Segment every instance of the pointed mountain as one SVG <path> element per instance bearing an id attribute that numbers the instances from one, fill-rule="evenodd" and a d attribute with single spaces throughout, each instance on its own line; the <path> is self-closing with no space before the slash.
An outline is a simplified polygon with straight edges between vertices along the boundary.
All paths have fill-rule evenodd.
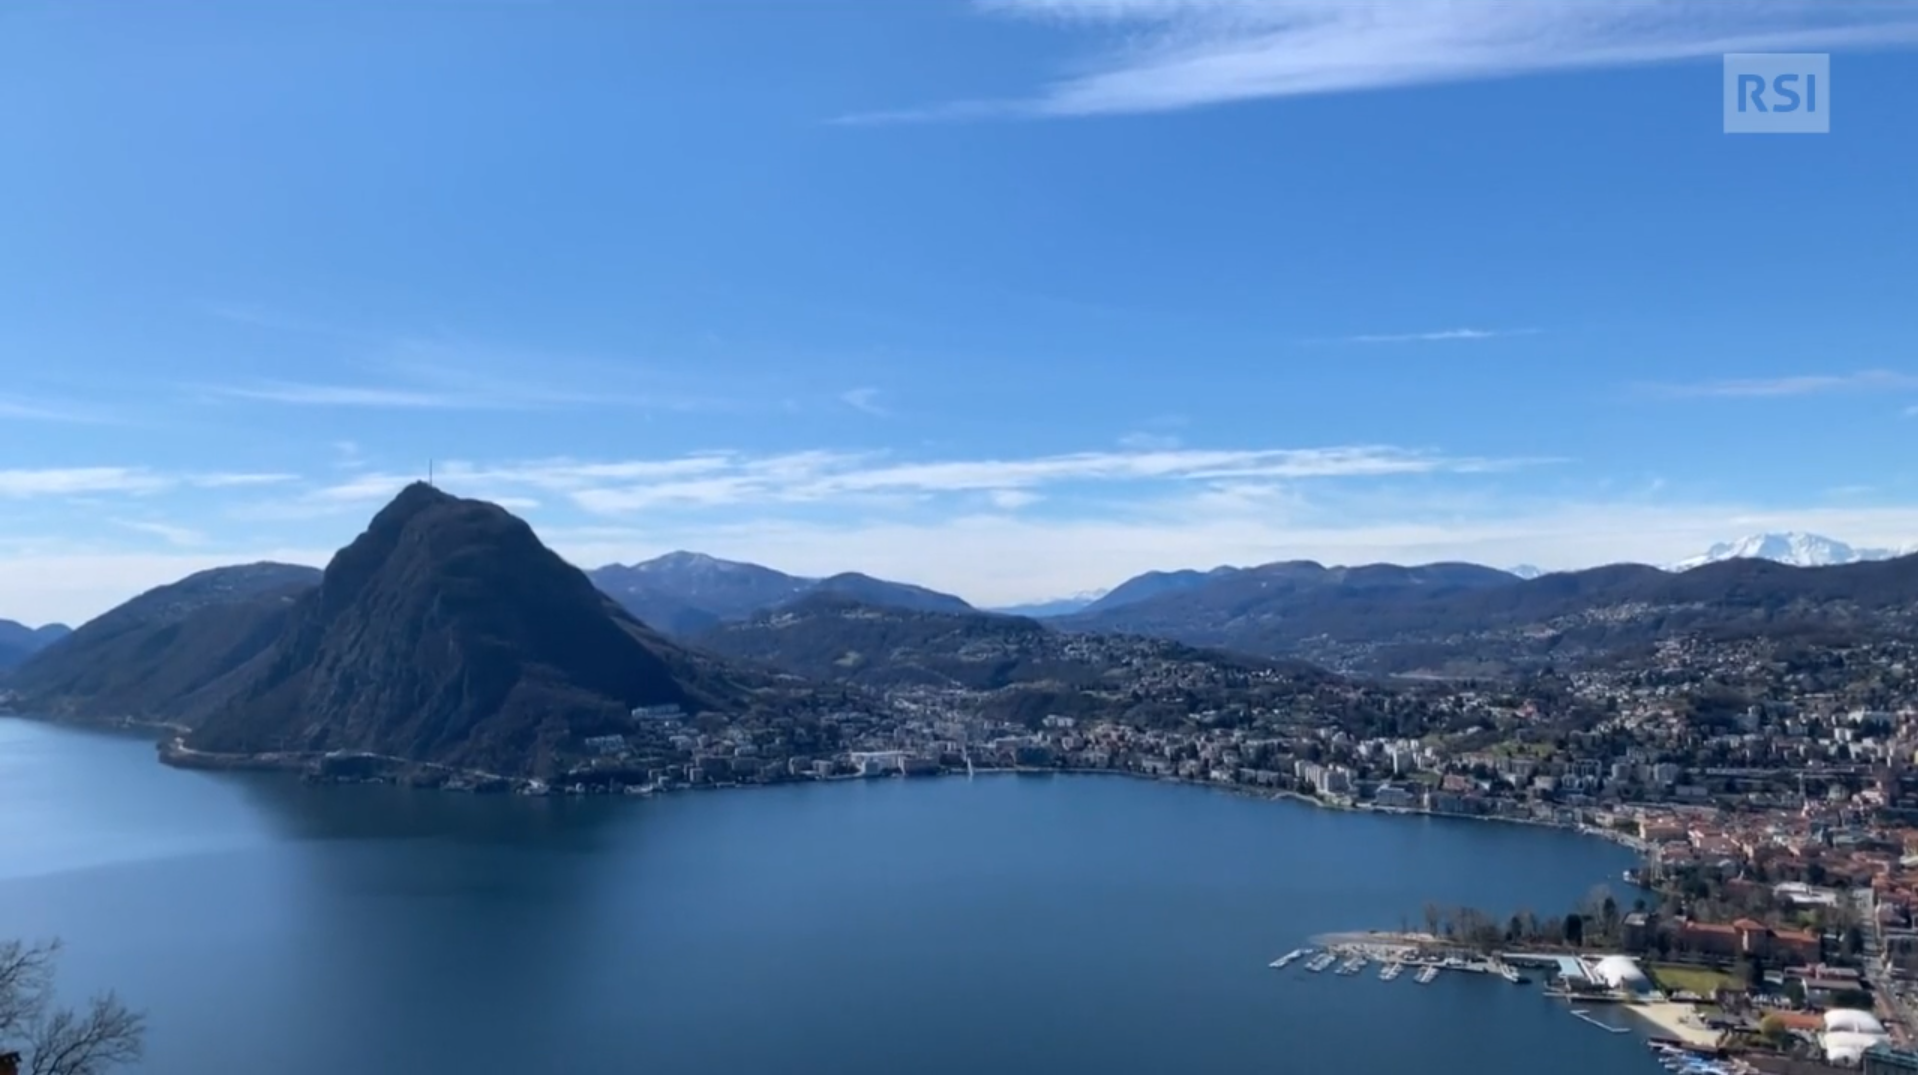
<path id="1" fill-rule="evenodd" d="M 192 722 L 223 697 L 234 676 L 273 642 L 296 596 L 318 584 L 322 573 L 311 567 L 265 562 L 205 570 L 143 593 L 67 633 L 51 632 L 55 639 L 29 657 L 8 676 L 4 686 L 18 695 L 17 709 L 94 719 L 129 719 Z"/>
<path id="2" fill-rule="evenodd" d="M 678 551 L 632 565 L 609 564 L 588 573 L 593 582 L 643 622 L 669 634 L 690 636 L 724 621 L 743 618 L 765 608 L 792 600 L 814 585 L 815 580 L 792 576 L 757 564 L 726 560 L 694 552 Z"/>
<path id="3" fill-rule="evenodd" d="M 329 564 L 318 586 L 299 597 L 278 637 L 250 668 L 246 679 L 186 740 L 191 750 L 222 754 L 364 752 L 516 776 L 547 773 L 582 737 L 624 730 L 634 707 L 676 703 L 691 712 L 737 705 L 743 694 L 715 662 L 674 646 L 632 618 L 579 571 L 543 545 L 527 524 L 494 504 L 453 497 L 423 483 L 406 488 Z"/>

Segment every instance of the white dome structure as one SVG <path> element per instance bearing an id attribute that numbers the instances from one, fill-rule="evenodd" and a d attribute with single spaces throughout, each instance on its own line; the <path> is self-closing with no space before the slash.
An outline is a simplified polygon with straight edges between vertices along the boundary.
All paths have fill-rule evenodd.
<path id="1" fill-rule="evenodd" d="M 1650 987 L 1649 981 L 1633 959 L 1620 955 L 1611 955 L 1600 959 L 1591 967 L 1591 973 L 1601 984 L 1611 989 L 1638 992 L 1647 991 Z"/>
<path id="2" fill-rule="evenodd" d="M 1884 1035 L 1886 1031 L 1881 1021 L 1869 1012 L 1857 1009 L 1833 1009 L 1824 1013 L 1824 1025 L 1827 1032 L 1849 1032 L 1876 1035 Z"/>
<path id="3" fill-rule="evenodd" d="M 1828 1062 L 1843 1064 L 1858 1064 L 1868 1050 L 1889 1040 L 1885 1034 L 1854 1031 L 1831 1031 L 1823 1035 L 1820 1043 Z"/>

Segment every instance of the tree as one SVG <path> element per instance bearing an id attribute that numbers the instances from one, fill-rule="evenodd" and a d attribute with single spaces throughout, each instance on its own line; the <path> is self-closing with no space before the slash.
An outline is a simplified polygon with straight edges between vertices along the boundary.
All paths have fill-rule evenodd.
<path id="1" fill-rule="evenodd" d="M 1759 1034 L 1769 1044 L 1775 1048 L 1782 1048 L 1789 1038 L 1789 1031 L 1782 1017 L 1772 1012 L 1761 1019 L 1758 1025 Z"/>
<path id="2" fill-rule="evenodd" d="M 55 1006 L 53 992 L 54 963 L 60 947 L 57 941 L 29 945 L 18 941 L 0 942 L 0 1056 L 18 1052 L 22 1062 L 22 1075 L 96 1075 L 118 1066 L 136 1062 L 142 1057 L 145 1026 L 144 1016 L 127 1008 L 113 993 L 95 996 L 83 1011 Z"/>
<path id="3" fill-rule="evenodd" d="M 1584 932 L 1584 922 L 1581 915 L 1574 913 L 1566 916 L 1563 925 L 1565 942 L 1574 948 L 1583 946 Z"/>

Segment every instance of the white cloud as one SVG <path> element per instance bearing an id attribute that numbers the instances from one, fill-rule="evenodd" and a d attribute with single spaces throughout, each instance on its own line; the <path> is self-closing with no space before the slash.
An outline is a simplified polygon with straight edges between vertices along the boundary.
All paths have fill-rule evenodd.
<path id="1" fill-rule="evenodd" d="M 305 406 L 327 406 L 396 409 L 513 409 L 509 402 L 450 391 L 437 391 L 381 386 L 362 386 L 281 382 L 265 382 L 249 386 L 217 386 L 210 390 L 214 395 L 233 399 Z"/>
<path id="2" fill-rule="evenodd" d="M 94 409 L 55 402 L 8 395 L 0 395 L 0 419 L 36 422 L 78 424 L 109 424 L 114 420 Z"/>
<path id="3" fill-rule="evenodd" d="M 139 468 L 113 467 L 77 467 L 79 468 L 17 469 L 0 470 L 0 497 L 19 499 L 50 496 L 67 496 L 110 493 L 151 493 L 173 486 L 173 479 Z"/>
<path id="4" fill-rule="evenodd" d="M 882 456 L 817 451 L 762 457 L 717 452 L 683 459 L 591 464 L 555 462 L 483 469 L 455 464 L 445 470 L 446 481 L 471 485 L 529 484 L 564 493 L 583 509 L 602 514 L 618 514 L 672 506 L 695 507 L 859 502 L 863 498 L 910 498 L 963 494 L 985 494 L 1082 484 L 1217 482 L 1257 478 L 1299 480 L 1489 472 L 1551 461 L 1547 460 L 1483 459 L 1380 446 L 1309 449 L 1211 450 L 1166 448 L 1074 453 L 1030 458 L 889 462 Z"/>
<path id="5" fill-rule="evenodd" d="M 126 529 L 159 537 L 171 544 L 183 547 L 201 546 L 207 544 L 207 536 L 203 532 L 193 528 L 152 521 L 124 520 L 111 520 L 116 525 Z"/>
<path id="6" fill-rule="evenodd" d="M 1140 431 L 1125 434 L 1119 440 L 1119 445 L 1126 449 L 1142 451 L 1173 450 L 1182 446 L 1182 439 L 1177 435 Z"/>
<path id="7" fill-rule="evenodd" d="M 540 533 L 556 549 L 581 567 L 638 560 L 675 548 L 688 548 L 814 576 L 854 569 L 955 592 L 982 605 L 1008 604 L 1108 586 L 1145 570 L 1304 558 L 1329 563 L 1468 561 L 1491 564 L 1532 563 L 1554 570 L 1621 561 L 1670 562 L 1745 533 L 1792 529 L 1826 533 L 1862 546 L 1901 547 L 1918 540 L 1918 508 L 1811 496 L 1806 507 L 1761 508 L 1734 502 L 1679 504 L 1648 500 L 1642 490 L 1613 497 L 1563 501 L 1523 500 L 1473 485 L 1405 488 L 1394 478 L 1389 484 L 1262 478 L 1186 480 L 1103 503 L 1052 502 L 1044 512 L 1024 510 L 1040 490 L 1019 485 L 972 490 L 933 511 L 904 516 L 838 510 L 823 518 L 781 501 L 735 507 L 720 515 L 651 510 L 634 524 L 566 525 L 592 516 L 542 510 Z M 264 559 L 320 564 L 355 534 L 393 486 L 335 491 L 329 514 L 276 550 L 271 538 L 173 554 L 77 550 L 69 540 L 15 540 L 0 561 L 0 588 L 10 618 L 76 620 L 202 567 Z M 510 494 L 489 498 L 527 509 L 531 499 Z"/>
<path id="8" fill-rule="evenodd" d="M 1721 398 L 1775 398 L 1878 390 L 1889 391 L 1918 389 L 1918 375 L 1879 369 L 1840 374 L 1815 374 L 1753 379 L 1732 379 L 1683 384 L 1658 384 L 1643 386 L 1652 394 L 1676 398 L 1716 397 Z"/>
<path id="9" fill-rule="evenodd" d="M 1386 334 L 1363 334 L 1312 342 L 1372 344 L 1416 342 L 1471 341 L 1534 335 L 1538 333 L 1538 329 L 1495 329 L 1455 328 L 1434 331 Z"/>
<path id="10" fill-rule="evenodd" d="M 0 498 L 72 497 L 108 494 L 147 495 L 183 487 L 214 490 L 282 484 L 299 480 L 296 475 L 281 473 L 218 472 L 202 473 L 161 473 L 142 467 L 97 466 L 57 468 L 0 470 Z"/>
<path id="11" fill-rule="evenodd" d="M 190 476 L 186 479 L 189 484 L 205 488 L 217 489 L 284 484 L 300 480 L 298 475 L 288 473 L 268 472 L 254 473 L 236 472 L 232 473 L 218 473 Z"/>
<path id="12" fill-rule="evenodd" d="M 893 412 L 879 404 L 880 390 L 870 387 L 860 387 L 841 393 L 840 400 L 849 407 L 877 417 L 890 417 Z"/>
<path id="13" fill-rule="evenodd" d="M 980 0 L 985 12 L 1083 31 L 1108 47 L 1026 99 L 963 102 L 849 117 L 846 122 L 871 122 L 1160 112 L 1238 101 L 1488 79 L 1557 70 L 1622 66 L 1715 57 L 1724 53 L 1898 46 L 1918 41 L 1918 7 L 1907 0 L 1873 4 L 1799 0 L 1505 0 Z"/>

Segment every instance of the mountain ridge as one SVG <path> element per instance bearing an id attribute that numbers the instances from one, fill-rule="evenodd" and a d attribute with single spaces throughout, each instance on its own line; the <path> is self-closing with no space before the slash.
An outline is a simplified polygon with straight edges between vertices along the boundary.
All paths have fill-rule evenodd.
<path id="1" fill-rule="evenodd" d="M 62 623 L 51 623 L 35 628 L 13 620 L 0 619 L 0 671 L 13 668 L 44 648 L 71 633 L 72 628 Z"/>
<path id="2" fill-rule="evenodd" d="M 166 722 L 193 721 L 222 697 L 237 675 L 270 641 L 295 596 L 318 583 L 322 572 L 302 565 L 262 562 L 203 570 L 146 591 L 92 619 L 37 652 L 9 672 L 3 685 L 31 709 L 85 719 L 132 719 Z"/>
<path id="3" fill-rule="evenodd" d="M 792 575 L 751 562 L 728 560 L 700 553 L 681 550 L 630 565 L 610 564 L 589 570 L 588 577 L 641 621 L 675 637 L 690 638 L 725 622 L 742 620 L 818 591 L 852 593 L 871 603 L 918 609 L 974 610 L 964 599 L 927 588 L 853 572 L 818 578 Z"/>
<path id="4" fill-rule="evenodd" d="M 1918 543 L 1897 548 L 1857 547 L 1822 535 L 1798 531 L 1784 531 L 1749 534 L 1730 542 L 1715 543 L 1703 553 L 1670 564 L 1668 570 L 1685 571 L 1711 563 L 1734 559 L 1760 559 L 1802 567 L 1833 566 L 1859 562 L 1891 559 L 1918 551 Z"/>

